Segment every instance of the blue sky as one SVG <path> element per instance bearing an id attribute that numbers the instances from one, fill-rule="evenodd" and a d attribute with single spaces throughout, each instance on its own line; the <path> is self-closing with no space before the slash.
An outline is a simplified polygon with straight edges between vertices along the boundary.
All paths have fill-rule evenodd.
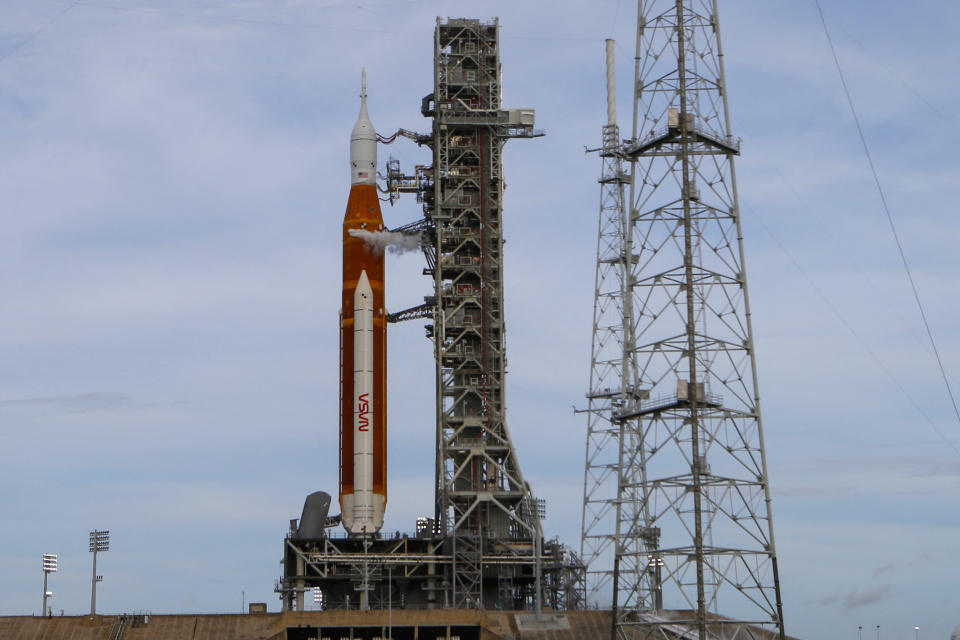
<path id="1" fill-rule="evenodd" d="M 585 422 L 569 408 L 582 405 L 588 379 L 599 160 L 582 149 L 597 145 L 605 116 L 604 37 L 617 37 L 620 124 L 629 118 L 635 5 L 625 1 L 528 3 L 408 2 L 207 2 L 7 0 L 0 4 L 0 300 L 0 511 L 0 614 L 30 614 L 41 606 L 40 553 L 59 552 L 62 571 L 51 578 L 53 610 L 79 614 L 89 610 L 89 530 L 110 528 L 113 546 L 100 560 L 100 611 L 239 612 L 242 598 L 280 606 L 273 591 L 288 518 L 297 517 L 307 492 L 336 489 L 339 238 L 348 185 L 348 135 L 356 116 L 360 67 L 368 70 L 371 118 L 380 132 L 429 128 L 418 107 L 432 87 L 432 33 L 436 16 L 501 17 L 505 107 L 534 107 L 546 138 L 508 143 L 506 154 L 506 311 L 509 361 L 508 418 L 525 476 L 548 502 L 547 535 L 578 548 Z M 734 133 L 744 138 L 738 172 L 787 630 L 800 638 L 855 638 L 858 624 L 887 638 L 944 638 L 960 620 L 960 433 L 876 193 L 813 2 L 744 0 L 720 3 Z M 960 9 L 940 1 L 911 3 L 821 0 L 869 143 L 951 383 L 960 385 L 958 167 L 953 151 L 960 143 L 959 47 Z M 433 427 L 432 352 L 418 321 L 390 327 L 390 493 L 386 529 L 410 530 L 432 502 Z M 388 307 L 395 310 L 419 303 L 430 287 L 419 255 L 388 256 Z M 403 140 L 379 151 L 411 165 L 428 161 L 425 151 Z M 421 217 L 411 199 L 383 211 L 389 227 Z"/>

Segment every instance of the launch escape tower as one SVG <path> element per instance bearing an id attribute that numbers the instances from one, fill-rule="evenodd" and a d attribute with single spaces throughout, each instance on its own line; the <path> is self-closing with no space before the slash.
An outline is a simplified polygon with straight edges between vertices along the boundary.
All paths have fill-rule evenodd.
<path id="1" fill-rule="evenodd" d="M 733 157 L 739 154 L 739 140 L 731 135 L 716 0 L 639 0 L 631 139 L 620 141 L 611 97 L 603 131 L 601 193 L 588 424 L 581 554 L 589 570 L 585 598 L 602 604 L 612 591 L 615 630 L 620 638 L 724 638 L 784 638 L 782 613 Z M 612 64 L 608 60 L 608 88 L 612 89 Z"/>
<path id="2" fill-rule="evenodd" d="M 531 609 L 546 605 L 555 609 L 578 608 L 582 567 L 574 554 L 555 541 L 542 541 L 542 507 L 523 478 L 507 426 L 504 412 L 505 356 L 503 301 L 503 240 L 501 219 L 504 187 L 502 153 L 506 139 L 536 137 L 533 109 L 502 109 L 498 20 L 488 23 L 470 19 L 438 19 L 434 37 L 434 88 L 421 104 L 421 113 L 433 121 L 430 135 L 402 130 L 381 142 L 391 142 L 400 134 L 432 149 L 433 166 L 418 166 L 413 175 L 404 175 L 394 158 L 387 163 L 386 187 L 391 201 L 401 193 L 414 193 L 423 205 L 424 219 L 394 230 L 420 234 L 427 265 L 424 273 L 433 279 L 434 290 L 423 305 L 388 315 L 390 323 L 426 317 L 436 359 L 436 450 L 434 518 L 419 520 L 415 536 L 359 538 L 305 535 L 295 520 L 285 541 L 284 578 L 276 584 L 287 609 L 303 609 L 303 593 L 314 587 L 321 588 L 325 608 L 384 607 L 388 601 L 396 608 Z"/>

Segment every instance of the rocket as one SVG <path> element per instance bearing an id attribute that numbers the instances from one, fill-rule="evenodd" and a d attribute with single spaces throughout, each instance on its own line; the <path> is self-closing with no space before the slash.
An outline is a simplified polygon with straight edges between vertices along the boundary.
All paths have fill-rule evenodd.
<path id="1" fill-rule="evenodd" d="M 358 237 L 351 235 L 350 230 L 384 231 L 376 183 L 376 134 L 367 112 L 365 70 L 362 77 L 361 108 L 350 141 L 351 186 L 343 224 L 342 307 L 340 317 L 340 501 L 343 525 L 351 535 L 373 535 L 382 527 L 386 502 L 386 318 L 384 299 L 384 258 Z"/>

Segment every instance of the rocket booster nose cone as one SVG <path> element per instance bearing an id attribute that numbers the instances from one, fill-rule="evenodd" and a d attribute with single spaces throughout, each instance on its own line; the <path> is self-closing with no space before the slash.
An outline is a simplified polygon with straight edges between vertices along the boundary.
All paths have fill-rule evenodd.
<path id="1" fill-rule="evenodd" d="M 362 76 L 361 107 L 359 115 L 351 134 L 350 145 L 351 173 L 351 184 L 375 184 L 376 176 L 376 133 L 367 111 L 366 76 L 364 69 Z"/>
<path id="2" fill-rule="evenodd" d="M 372 290 L 366 269 L 361 272 L 361 273 L 356 286 L 356 296 L 371 296 L 371 303 L 372 301 Z"/>

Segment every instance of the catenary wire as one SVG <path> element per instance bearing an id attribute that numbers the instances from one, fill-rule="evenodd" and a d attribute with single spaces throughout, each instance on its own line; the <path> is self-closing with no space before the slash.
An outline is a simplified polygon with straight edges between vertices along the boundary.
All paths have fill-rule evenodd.
<path id="1" fill-rule="evenodd" d="M 76 3 L 71 2 L 59 12 L 44 24 L 18 43 L 12 48 L 0 56 L 0 62 L 2 62 L 14 54 L 38 36 L 74 7 Z"/>
<path id="2" fill-rule="evenodd" d="M 869 50 L 864 44 L 839 21 L 834 19 L 833 24 L 841 30 L 847 37 L 854 44 L 864 53 L 878 63 L 883 65 L 883 70 L 891 79 L 895 79 L 909 92 L 940 118 L 956 120 L 960 119 L 955 113 L 945 111 L 939 108 L 909 81 L 901 75 L 897 69 L 889 65 L 884 65 L 882 60 L 878 60 L 878 55 L 874 52 Z"/>
<path id="3" fill-rule="evenodd" d="M 879 369 L 889 380 L 907 399 L 929 425 L 952 450 L 960 457 L 960 449 L 939 429 L 935 423 L 899 380 L 886 366 L 880 358 L 870 347 L 851 324 L 806 271 L 799 262 L 753 209 L 741 204 L 741 208 L 748 211 L 811 287 L 819 298 L 861 346 L 875 363 Z"/>
<path id="4" fill-rule="evenodd" d="M 832 39 L 819 0 L 814 0 L 835 65 L 867 160 L 888 222 L 892 233 L 917 306 L 921 316 L 926 333 L 932 348 L 943 380 L 957 420 L 960 424 L 960 411 L 947 375 L 923 305 L 893 219 L 855 107 Z"/>

